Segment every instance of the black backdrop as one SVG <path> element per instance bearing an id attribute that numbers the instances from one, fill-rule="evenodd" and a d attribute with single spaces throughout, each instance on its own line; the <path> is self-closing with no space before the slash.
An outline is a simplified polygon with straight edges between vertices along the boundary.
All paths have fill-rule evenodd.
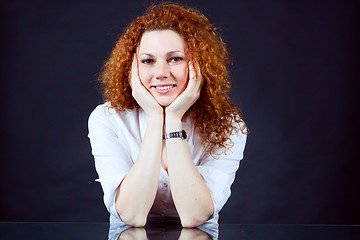
<path id="1" fill-rule="evenodd" d="M 196 0 L 192 1 L 181 1 L 202 11 L 214 25 L 222 28 L 223 37 L 233 55 L 233 64 L 231 68 L 233 88 L 230 98 L 244 111 L 244 118 L 251 130 L 245 152 L 245 156 L 232 188 L 233 193 L 222 212 L 222 223 L 360 223 L 359 171 L 360 166 L 357 154 L 359 133 L 358 100 L 359 78 L 357 65 L 359 36 L 358 5 L 353 1 L 291 1 L 287 0 L 229 1 Z M 143 13 L 148 3 L 144 1 L 38 1 L 14 0 L 1 2 L 1 104 L 0 221 L 108 221 L 108 214 L 102 202 L 102 193 L 100 185 L 94 181 L 96 174 L 87 135 L 87 118 L 95 106 L 102 101 L 97 89 L 96 79 L 102 64 L 108 56 L 118 36 L 134 17 Z"/>

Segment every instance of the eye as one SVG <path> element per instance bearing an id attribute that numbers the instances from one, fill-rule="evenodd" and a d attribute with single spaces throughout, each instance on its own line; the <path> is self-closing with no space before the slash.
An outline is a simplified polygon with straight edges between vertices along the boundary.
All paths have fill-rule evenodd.
<path id="1" fill-rule="evenodd" d="M 184 59 L 181 57 L 173 57 L 169 59 L 171 63 L 172 62 L 178 62 Z"/>
<path id="2" fill-rule="evenodd" d="M 150 64 L 154 62 L 154 60 L 152 59 L 144 59 L 140 61 L 144 64 Z"/>

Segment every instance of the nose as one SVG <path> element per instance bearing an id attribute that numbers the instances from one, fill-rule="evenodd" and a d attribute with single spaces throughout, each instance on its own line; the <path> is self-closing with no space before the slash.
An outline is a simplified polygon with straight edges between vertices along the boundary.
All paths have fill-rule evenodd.
<path id="1" fill-rule="evenodd" d="M 168 65 L 167 62 L 163 61 L 158 61 L 156 65 L 155 72 L 155 78 L 160 80 L 168 78 L 170 75 L 170 70 Z"/>

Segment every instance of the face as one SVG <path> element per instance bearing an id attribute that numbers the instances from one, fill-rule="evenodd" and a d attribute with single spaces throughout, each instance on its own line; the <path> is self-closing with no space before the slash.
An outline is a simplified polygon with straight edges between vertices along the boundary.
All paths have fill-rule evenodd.
<path id="1" fill-rule="evenodd" d="M 141 81 L 145 87 L 153 96 L 160 105 L 167 106 L 171 104 L 186 88 L 188 81 L 188 55 L 186 52 L 186 46 L 184 41 L 180 35 L 174 31 L 170 30 L 160 30 L 158 31 L 150 31 L 143 34 L 137 53 L 138 58 L 139 74 Z"/>

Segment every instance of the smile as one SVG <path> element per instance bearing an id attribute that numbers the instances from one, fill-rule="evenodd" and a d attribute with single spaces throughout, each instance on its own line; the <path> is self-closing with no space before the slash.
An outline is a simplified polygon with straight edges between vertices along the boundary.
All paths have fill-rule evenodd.
<path id="1" fill-rule="evenodd" d="M 161 91 L 170 89 L 176 86 L 174 85 L 169 85 L 167 86 L 155 86 L 156 89 L 161 90 Z"/>

